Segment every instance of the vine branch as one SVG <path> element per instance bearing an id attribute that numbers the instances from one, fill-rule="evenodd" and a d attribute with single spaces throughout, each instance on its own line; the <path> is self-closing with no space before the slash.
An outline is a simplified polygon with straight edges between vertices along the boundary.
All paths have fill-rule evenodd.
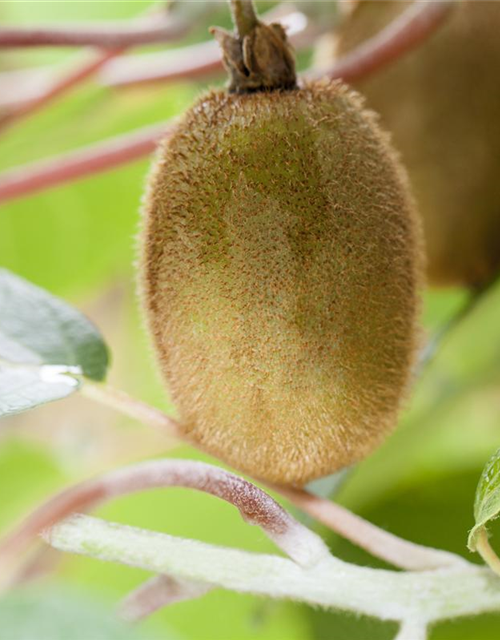
<path id="1" fill-rule="evenodd" d="M 213 588 L 209 585 L 201 584 L 196 582 L 176 579 L 166 575 L 158 575 L 146 581 L 126 597 L 119 606 L 119 617 L 129 622 L 138 622 L 160 609 L 173 603 L 192 599 L 203 596 Z"/>
<path id="2" fill-rule="evenodd" d="M 44 540 L 59 550 L 83 555 L 110 562 L 116 562 L 180 579 L 243 593 L 249 593 L 282 599 L 287 598 L 311 604 L 357 612 L 387 620 L 403 622 L 400 640 L 415 640 L 409 635 L 410 630 L 423 630 L 428 624 L 439 620 L 498 610 L 500 606 L 500 579 L 487 568 L 470 565 L 459 568 L 420 572 L 398 572 L 362 567 L 344 562 L 330 555 L 323 557 L 314 565 L 302 566 L 286 558 L 220 547 L 197 541 L 182 539 L 169 535 L 106 522 L 89 516 L 76 515 L 59 523 L 43 533 Z"/>
<path id="3" fill-rule="evenodd" d="M 32 512 L 27 519 L 0 544 L 0 561 L 11 560 L 32 542 L 41 531 L 76 511 L 85 511 L 116 497 L 154 488 L 179 487 L 189 488 L 210 494 L 234 505 L 247 523 L 261 527 L 271 540 L 297 563 L 305 565 L 313 564 L 329 553 L 321 538 L 294 519 L 276 502 L 267 494 L 249 482 L 224 470 L 204 463 L 185 460 L 164 459 L 145 462 L 123 468 L 73 486 L 56 495 Z"/>
<path id="4" fill-rule="evenodd" d="M 348 83 L 362 78 L 374 72 L 395 61 L 424 42 L 429 37 L 447 20 L 457 0 L 441 0 L 437 2 L 413 2 L 407 10 L 373 37 L 367 40 L 340 59 L 329 69 L 308 73 L 308 78 L 320 78 L 325 75 L 332 79 L 341 79 Z"/>
<path id="5" fill-rule="evenodd" d="M 103 50 L 93 54 L 91 58 L 76 66 L 76 67 L 60 77 L 54 78 L 38 95 L 27 101 L 9 110 L 0 116 L 0 130 L 2 130 L 20 119 L 37 111 L 47 106 L 56 99 L 61 97 L 72 89 L 91 77 L 112 59 L 120 55 L 125 51 L 125 48 L 110 50 Z"/>
<path id="6" fill-rule="evenodd" d="M 182 35 L 191 27 L 186 19 L 170 14 L 152 17 L 137 19 L 128 24 L 122 24 L 114 22 L 88 25 L 82 28 L 81 24 L 27 28 L 19 27 L 0 27 L 0 48 L 24 48 L 46 46 L 95 46 L 110 49 L 165 42 Z"/>
<path id="7" fill-rule="evenodd" d="M 338 504 L 313 495 L 306 491 L 277 487 L 276 490 L 298 508 L 351 542 L 364 549 L 372 555 L 400 568 L 419 571 L 437 569 L 441 567 L 463 566 L 469 564 L 459 556 L 445 551 L 416 544 L 398 537 L 376 526 L 353 513 Z"/>
<path id="8" fill-rule="evenodd" d="M 171 121 L 159 124 L 144 128 L 62 155 L 5 171 L 0 177 L 0 203 L 24 196 L 36 193 L 45 189 L 89 176 L 127 163 L 140 158 L 154 151 L 159 140 L 173 131 Z"/>

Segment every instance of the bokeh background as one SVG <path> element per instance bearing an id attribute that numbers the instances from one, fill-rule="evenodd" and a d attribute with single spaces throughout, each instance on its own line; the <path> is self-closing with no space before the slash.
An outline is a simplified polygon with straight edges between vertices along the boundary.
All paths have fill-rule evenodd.
<path id="1" fill-rule="evenodd" d="M 375 454 L 345 475 L 334 499 L 384 528 L 414 541 L 447 549 L 477 562 L 466 549 L 467 532 L 473 524 L 472 509 L 475 487 L 483 465 L 500 443 L 500 286 L 488 292 L 473 311 L 451 333 L 417 381 L 397 432 Z M 167 411 L 174 412 L 156 373 L 135 296 L 135 242 L 142 189 L 150 160 L 146 159 L 3 205 L 0 212 L 0 264 L 78 306 L 100 327 L 113 352 L 110 383 Z M 296 603 L 272 602 L 222 591 L 157 612 L 148 622 L 130 631 L 110 616 L 116 603 L 146 577 L 141 571 L 85 559 L 47 555 L 48 571 L 0 602 L 0 637 L 5 640 L 107 639 L 246 640 L 376 640 L 394 637 L 395 625 L 318 610 Z M 209 459 L 186 447 L 173 449 L 173 443 L 144 426 L 76 396 L 0 422 L 0 531 L 6 531 L 35 505 L 64 486 L 126 463 L 163 455 Z M 23 120 L 0 133 L 0 170 L 71 150 L 181 113 L 208 84 L 222 85 L 223 75 L 215 75 L 202 82 L 180 81 L 106 90 L 94 79 L 39 113 Z M 119 499 L 97 513 L 111 520 L 220 544 L 264 552 L 275 551 L 260 530 L 244 525 L 235 509 L 203 494 L 172 488 Z M 7 24 L 33 24 L 85 20 L 126 19 L 146 10 L 149 2 L 55 2 L 18 0 L 0 3 L 0 20 Z M 500 614 L 437 625 L 431 639 L 493 640 L 499 637 Z M 425 336 L 430 336 L 460 309 L 468 294 L 462 290 L 426 292 L 424 306 Z M 77 54 L 72 49 L 46 49 L 1 51 L 0 71 L 54 64 Z M 169 46 L 179 46 L 207 39 L 209 23 L 230 27 L 228 8 L 220 1 L 183 40 Z M 372 566 L 383 565 L 319 526 L 334 553 L 347 560 Z M 309 66 L 312 52 L 306 48 L 299 56 L 300 68 Z M 260 3 L 260 9 L 269 9 L 273 3 Z"/>

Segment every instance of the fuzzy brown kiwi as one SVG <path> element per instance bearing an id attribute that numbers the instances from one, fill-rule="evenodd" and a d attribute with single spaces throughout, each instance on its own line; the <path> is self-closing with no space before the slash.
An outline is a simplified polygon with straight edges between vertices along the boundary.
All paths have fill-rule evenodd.
<path id="1" fill-rule="evenodd" d="M 393 140 L 408 170 L 417 205 L 422 216 L 427 250 L 428 279 L 430 284 L 439 286 L 460 285 L 479 287 L 490 281 L 500 269 L 500 96 L 498 72 L 500 65 L 500 3 L 475 0 L 458 1 L 447 23 L 417 49 L 386 68 L 354 84 L 366 97 L 368 106 L 380 113 L 383 125 L 393 134 Z M 360 0 L 340 27 L 335 38 L 329 38 L 320 45 L 317 56 L 322 64 L 330 64 L 376 33 L 412 4 L 398 0 Z"/>
<path id="2" fill-rule="evenodd" d="M 374 115 L 364 110 L 359 96 L 341 84 L 317 82 L 294 90 L 261 91 L 241 94 L 213 91 L 201 97 L 179 122 L 174 134 L 162 144 L 150 175 L 144 203 L 139 266 L 140 292 L 159 365 L 176 404 L 184 433 L 205 450 L 252 476 L 280 484 L 300 485 L 358 461 L 372 451 L 393 427 L 414 363 L 421 255 L 419 230 L 404 174 L 386 136 L 379 129 Z"/>

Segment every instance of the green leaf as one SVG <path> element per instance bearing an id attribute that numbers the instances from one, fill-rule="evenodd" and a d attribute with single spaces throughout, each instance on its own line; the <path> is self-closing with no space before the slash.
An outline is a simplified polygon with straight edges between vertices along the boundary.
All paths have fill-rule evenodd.
<path id="1" fill-rule="evenodd" d="M 0 365 L 0 417 L 11 415 L 25 411 L 45 403 L 61 399 L 69 395 L 78 388 L 79 384 L 77 380 L 64 374 L 56 373 L 51 382 L 50 377 L 42 378 L 54 367 L 43 367 L 38 370 L 17 369 L 9 366 Z"/>
<path id="2" fill-rule="evenodd" d="M 477 486 L 475 499 L 474 510 L 475 525 L 469 535 L 468 544 L 470 551 L 476 551 L 478 536 L 488 523 L 495 519 L 500 514 L 500 448 L 489 460 L 485 466 Z"/>
<path id="3" fill-rule="evenodd" d="M 47 402 L 63 398 L 75 391 L 79 383 L 71 374 L 80 374 L 94 380 L 103 380 L 108 364 L 108 352 L 99 332 L 87 318 L 64 302 L 45 291 L 2 268 L 0 276 L 0 416 L 21 412 Z"/>

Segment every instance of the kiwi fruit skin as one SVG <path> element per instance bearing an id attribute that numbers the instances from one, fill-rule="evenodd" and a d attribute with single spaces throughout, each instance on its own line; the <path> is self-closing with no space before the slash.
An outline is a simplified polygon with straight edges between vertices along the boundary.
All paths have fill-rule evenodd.
<path id="1" fill-rule="evenodd" d="M 215 91 L 203 96 L 181 119 L 173 136 L 161 145 L 144 198 L 139 263 L 139 290 L 160 368 L 177 408 L 184 434 L 201 448 L 240 470 L 268 482 L 298 486 L 358 461 L 372 451 L 395 425 L 398 411 L 408 385 L 416 351 L 420 277 L 422 261 L 421 236 L 405 174 L 373 114 L 364 110 L 360 97 L 339 83 L 313 83 L 299 90 L 238 95 Z"/>
<path id="2" fill-rule="evenodd" d="M 457 3 L 446 23 L 418 48 L 354 85 L 367 98 L 367 105 L 381 115 L 382 125 L 393 134 L 393 143 L 402 156 L 423 222 L 427 253 L 427 276 L 430 285 L 480 287 L 492 279 L 500 268 L 500 94 L 498 72 L 500 65 L 500 3 L 477 0 L 464 0 Z M 323 41 L 316 56 L 322 64 L 330 64 L 378 32 L 413 3 L 400 0 L 359 0 L 340 26 L 335 36 Z"/>

